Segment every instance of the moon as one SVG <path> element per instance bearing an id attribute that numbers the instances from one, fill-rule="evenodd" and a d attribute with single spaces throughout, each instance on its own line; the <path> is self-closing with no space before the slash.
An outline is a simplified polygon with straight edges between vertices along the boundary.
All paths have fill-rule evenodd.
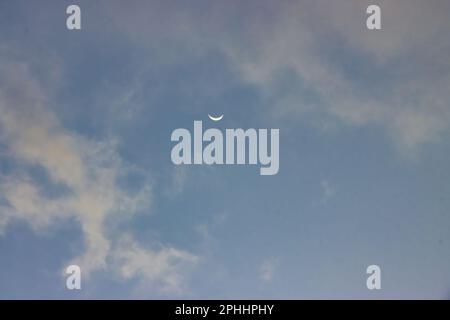
<path id="1" fill-rule="evenodd" d="M 211 120 L 216 122 L 221 120 L 222 119 L 224 115 L 222 113 L 222 115 L 218 117 L 214 117 L 208 114 L 208 116 Z"/>

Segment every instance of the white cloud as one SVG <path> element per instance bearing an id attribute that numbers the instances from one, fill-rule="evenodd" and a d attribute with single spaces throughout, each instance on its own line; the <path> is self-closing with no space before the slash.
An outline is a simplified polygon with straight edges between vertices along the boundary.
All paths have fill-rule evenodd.
<path id="1" fill-rule="evenodd" d="M 199 258 L 194 255 L 171 247 L 162 247 L 157 250 L 145 249 L 140 246 L 128 235 L 125 235 L 121 240 L 118 247 L 114 253 L 118 266 L 119 271 L 123 278 L 128 279 L 140 276 L 150 283 L 160 283 L 163 290 L 174 293 L 179 293 L 184 291 L 184 287 L 183 270 L 196 264 Z"/>
<path id="2" fill-rule="evenodd" d="M 450 85 L 450 65 L 447 58 L 450 51 L 448 18 L 445 13 L 450 7 L 448 2 L 440 1 L 425 4 L 419 1 L 383 1 L 382 8 L 384 30 L 378 32 L 365 30 L 365 2 L 350 0 L 336 2 L 320 1 L 315 5 L 306 6 L 300 3 L 282 6 L 282 10 L 275 13 L 277 22 L 265 24 L 260 20 L 260 30 L 252 34 L 245 47 L 240 42 L 230 42 L 223 45 L 224 49 L 245 80 L 256 85 L 267 99 L 271 115 L 291 119 L 301 119 L 308 115 L 331 116 L 343 124 L 357 126 L 376 125 L 385 130 L 402 150 L 411 150 L 425 143 L 437 141 L 450 127 L 450 95 L 448 89 Z M 286 91 L 281 75 L 289 70 L 298 80 L 298 86 L 291 85 L 291 89 Z M 316 98 L 311 101 L 305 98 L 305 91 Z M 347 70 L 357 63 L 362 64 L 354 66 L 358 72 Z"/>
<path id="3" fill-rule="evenodd" d="M 80 265 L 84 273 L 108 268 L 108 258 L 121 260 L 119 273 L 125 277 L 135 274 L 144 276 L 156 282 L 164 283 L 166 288 L 179 289 L 182 271 L 175 266 L 183 262 L 188 264 L 195 261 L 195 256 L 170 247 L 154 251 L 141 248 L 127 235 L 128 241 L 122 241 L 119 246 L 113 244 L 105 228 L 106 220 L 118 215 L 129 215 L 144 208 L 149 208 L 151 196 L 150 184 L 143 185 L 139 192 L 131 194 L 119 186 L 117 180 L 128 172 L 129 168 L 121 160 L 112 142 L 95 142 L 65 129 L 49 106 L 51 102 L 24 63 L 0 63 L 0 143 L 6 146 L 7 152 L 2 155 L 13 159 L 16 166 L 11 172 L 4 173 L 0 181 L 0 190 L 3 200 L 0 209 L 0 227 L 4 226 L 10 221 L 17 219 L 28 222 L 35 230 L 43 229 L 64 219 L 73 218 L 80 223 L 85 243 L 85 252 L 71 262 Z M 39 166 L 47 172 L 52 184 L 65 186 L 69 191 L 57 197 L 47 197 L 45 186 L 34 180 L 27 170 L 31 166 Z"/>

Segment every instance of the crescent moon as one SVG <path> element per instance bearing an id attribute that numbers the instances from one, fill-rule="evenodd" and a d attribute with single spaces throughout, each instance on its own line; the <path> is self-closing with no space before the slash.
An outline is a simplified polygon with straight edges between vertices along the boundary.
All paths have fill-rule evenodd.
<path id="1" fill-rule="evenodd" d="M 221 120 L 222 119 L 224 115 L 222 113 L 222 115 L 218 117 L 214 117 L 208 114 L 208 116 L 211 120 L 216 122 Z"/>

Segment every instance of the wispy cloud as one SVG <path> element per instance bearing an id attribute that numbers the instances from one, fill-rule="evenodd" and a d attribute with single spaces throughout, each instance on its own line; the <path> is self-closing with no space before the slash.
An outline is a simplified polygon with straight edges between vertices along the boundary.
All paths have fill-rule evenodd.
<path id="1" fill-rule="evenodd" d="M 390 31 L 373 32 L 366 30 L 364 23 L 365 4 L 358 1 L 325 3 L 331 10 L 318 10 L 319 6 L 289 3 L 276 13 L 278 24 L 260 22 L 259 32 L 252 33 L 252 38 L 247 40 L 252 44 L 247 51 L 238 41 L 224 44 L 225 50 L 246 81 L 256 85 L 271 105 L 270 109 L 273 116 L 300 120 L 309 115 L 334 119 L 344 125 L 361 126 L 377 126 L 388 133 L 402 150 L 412 150 L 426 143 L 436 141 L 449 129 L 450 115 L 448 88 L 450 84 L 448 59 L 443 58 L 442 53 L 450 51 L 449 29 L 444 12 L 448 12 L 449 6 L 444 0 L 425 5 L 417 1 L 413 3 L 407 1 L 383 2 L 383 21 Z M 296 78 L 288 88 L 284 85 L 287 76 Z M 439 45 L 439 51 L 431 48 L 429 38 Z M 407 56 L 408 60 L 398 61 L 401 56 Z"/>
<path id="2" fill-rule="evenodd" d="M 0 114 L 1 142 L 7 149 L 6 156 L 17 161 L 14 170 L 3 173 L 0 182 L 0 188 L 4 203 L 0 208 L 0 225 L 5 227 L 9 221 L 20 220 L 29 223 L 33 229 L 40 230 L 65 219 L 74 219 L 79 222 L 85 240 L 85 251 L 71 261 L 80 265 L 85 274 L 118 266 L 117 272 L 127 278 L 134 276 L 142 276 L 154 282 L 164 284 L 164 289 L 180 290 L 183 269 L 176 267 L 181 263 L 195 263 L 195 255 L 167 246 L 154 250 L 147 249 L 139 246 L 128 233 L 119 244 L 112 242 L 106 228 L 107 220 L 119 214 L 129 216 L 134 212 L 150 209 L 151 187 L 149 182 L 142 185 L 138 191 L 132 193 L 121 187 L 118 181 L 130 169 L 120 158 L 112 141 L 94 141 L 65 129 L 49 106 L 52 102 L 37 82 L 26 64 L 18 62 L 2 63 L 0 66 L 1 81 L 0 96 Z M 60 195 L 51 197 L 46 195 L 46 186 L 34 179 L 27 169 L 31 166 L 37 166 L 44 169 L 53 185 L 66 187 L 67 191 Z M 109 265 L 108 258 L 118 262 Z M 121 237 L 120 233 L 113 236 Z"/>
<path id="3" fill-rule="evenodd" d="M 185 289 L 184 273 L 182 271 L 195 265 L 198 261 L 198 257 L 187 252 L 171 247 L 162 247 L 155 250 L 146 249 L 141 246 L 129 235 L 124 235 L 121 239 L 118 246 L 114 252 L 114 257 L 117 262 L 118 269 L 123 278 L 128 279 L 135 277 L 142 277 L 147 282 L 151 284 L 160 284 L 160 288 L 165 292 L 176 293 L 183 293 Z"/>

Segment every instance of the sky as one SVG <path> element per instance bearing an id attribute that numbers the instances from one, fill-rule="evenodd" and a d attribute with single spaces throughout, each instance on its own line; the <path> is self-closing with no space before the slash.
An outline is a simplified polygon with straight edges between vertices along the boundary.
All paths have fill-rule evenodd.
<path id="1" fill-rule="evenodd" d="M 205 1 L 75 1 L 81 9 L 81 30 L 66 29 L 66 8 L 74 1 L 0 1 L 0 299 L 450 299 L 450 83 L 450 3 L 445 0 L 393 0 Z M 256 165 L 175 165 L 171 160 L 171 133 L 178 128 L 192 129 L 197 119 L 207 128 L 280 129 L 279 173 L 263 177 Z M 82 290 L 67 290 L 65 269 L 73 263 L 82 269 Z M 366 7 L 375 3 L 380 6 L 382 30 L 366 29 Z M 381 270 L 381 290 L 367 290 L 367 266 L 378 265 Z M 209 121 L 208 114 L 225 116 L 220 122 Z"/>

